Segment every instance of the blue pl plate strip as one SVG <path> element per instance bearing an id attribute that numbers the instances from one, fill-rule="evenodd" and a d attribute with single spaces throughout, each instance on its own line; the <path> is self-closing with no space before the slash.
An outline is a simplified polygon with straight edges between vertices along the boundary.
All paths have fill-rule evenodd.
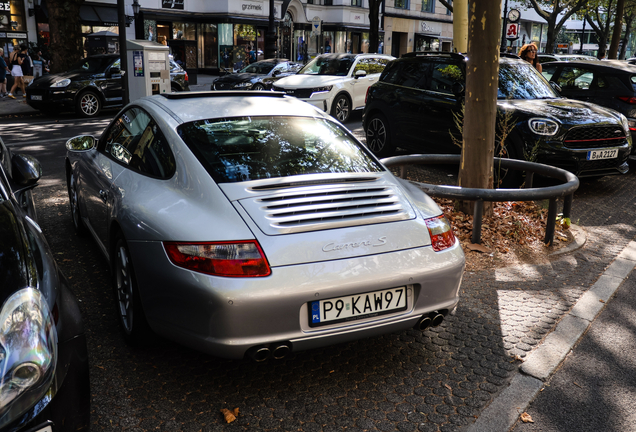
<path id="1" fill-rule="evenodd" d="M 320 323 L 320 303 L 319 301 L 315 301 L 310 303 L 311 307 L 312 321 L 313 324 Z"/>

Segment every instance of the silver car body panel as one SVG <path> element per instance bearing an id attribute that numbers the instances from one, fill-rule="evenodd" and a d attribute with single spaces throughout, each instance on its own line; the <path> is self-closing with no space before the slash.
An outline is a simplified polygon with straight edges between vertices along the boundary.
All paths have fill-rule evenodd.
<path id="1" fill-rule="evenodd" d="M 134 103 L 150 113 L 162 130 L 174 154 L 177 169 L 170 179 L 157 179 L 133 171 L 95 150 L 67 153 L 67 159 L 78 179 L 80 208 L 107 258 L 110 252 L 113 227 L 117 225 L 128 242 L 145 313 L 151 326 L 156 332 L 203 351 L 225 357 L 238 358 L 255 345 L 290 340 L 296 351 L 413 327 L 423 314 L 438 310 L 451 310 L 457 305 L 465 258 L 459 243 L 441 252 L 433 251 L 425 219 L 442 215 L 440 208 L 417 187 L 395 177 L 389 172 L 307 175 L 234 183 L 217 184 L 178 135 L 176 128 L 185 121 L 242 116 L 271 116 L 274 110 L 277 115 L 302 116 L 333 119 L 309 105 L 291 97 L 247 97 L 240 98 L 213 97 L 196 99 L 169 100 L 161 96 L 140 99 Z M 395 214 L 367 218 L 363 225 L 354 217 L 349 222 L 327 221 L 299 229 L 282 229 L 271 222 L 262 208 L 262 200 L 301 193 L 310 195 L 320 189 L 339 192 L 379 187 L 388 190 Z M 177 267 L 168 260 L 163 241 L 191 242 L 252 240 L 257 239 L 272 270 L 271 276 L 237 278 L 212 276 Z M 386 289 L 395 287 L 409 287 L 411 296 L 406 311 L 316 328 L 309 328 L 307 305 L 310 301 Z M 109 198 L 104 201 L 95 195 L 105 187 Z M 103 219 L 95 219 L 96 209 Z"/>

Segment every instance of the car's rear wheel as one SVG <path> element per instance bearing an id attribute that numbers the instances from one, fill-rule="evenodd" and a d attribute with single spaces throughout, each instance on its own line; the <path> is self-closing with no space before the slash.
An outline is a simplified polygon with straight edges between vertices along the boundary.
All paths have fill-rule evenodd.
<path id="1" fill-rule="evenodd" d="M 265 88 L 261 83 L 256 83 L 252 88 L 252 90 L 262 91 L 266 89 Z"/>
<path id="2" fill-rule="evenodd" d="M 371 116 L 367 123 L 366 134 L 366 147 L 377 156 L 381 158 L 389 156 L 394 152 L 394 147 L 391 141 L 390 133 L 387 119 L 381 114 L 377 113 L 371 115 Z"/>
<path id="3" fill-rule="evenodd" d="M 95 116 L 99 114 L 102 108 L 101 100 L 97 94 L 91 91 L 86 91 L 80 95 L 77 101 L 76 110 L 77 113 L 84 117 L 91 117 Z"/>
<path id="4" fill-rule="evenodd" d="M 171 93 L 174 93 L 182 91 L 177 86 L 173 84 L 172 86 L 171 84 Z"/>
<path id="5" fill-rule="evenodd" d="M 135 274 L 131 257 L 127 244 L 123 236 L 120 233 L 116 238 L 113 256 L 113 286 L 118 317 L 126 342 L 131 345 L 139 345 L 148 342 L 152 339 L 153 333 L 148 324 L 143 310 L 137 286 Z"/>
<path id="6" fill-rule="evenodd" d="M 79 236 L 83 236 L 87 233 L 87 229 L 83 221 L 79 204 L 79 197 L 76 177 L 72 172 L 68 178 L 67 185 L 71 216 L 75 232 Z"/>
<path id="7" fill-rule="evenodd" d="M 351 103 L 349 99 L 346 95 L 341 94 L 337 96 L 333 103 L 331 111 L 331 115 L 343 123 L 348 120 L 351 112 Z"/>

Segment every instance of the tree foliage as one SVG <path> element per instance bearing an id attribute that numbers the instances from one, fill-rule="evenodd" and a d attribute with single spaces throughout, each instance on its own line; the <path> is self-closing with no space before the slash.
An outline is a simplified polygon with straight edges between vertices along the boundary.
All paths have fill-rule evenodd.
<path id="1" fill-rule="evenodd" d="M 587 23 L 591 26 L 597 37 L 599 48 L 597 58 L 605 58 L 607 51 L 607 42 L 612 32 L 615 18 L 616 6 L 616 0 L 592 0 L 589 4 L 588 10 L 585 16 Z"/>
<path id="2" fill-rule="evenodd" d="M 64 71 L 83 57 L 82 37 L 80 21 L 78 20 L 80 7 L 84 0 L 47 0 L 47 7 L 49 14 L 50 40 L 51 68 L 52 73 Z M 70 20 L 69 17 L 76 17 Z"/>
<path id="3" fill-rule="evenodd" d="M 521 3 L 526 7 L 532 7 L 537 13 L 537 14 L 547 21 L 548 28 L 547 30 L 546 53 L 553 53 L 556 38 L 562 27 L 569 18 L 586 7 L 588 0 L 523 0 Z"/>

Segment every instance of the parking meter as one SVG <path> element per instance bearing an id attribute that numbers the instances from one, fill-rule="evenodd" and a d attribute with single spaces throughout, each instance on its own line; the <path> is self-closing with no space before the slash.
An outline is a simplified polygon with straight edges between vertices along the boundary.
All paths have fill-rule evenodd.
<path id="1" fill-rule="evenodd" d="M 128 40 L 127 45 L 128 66 L 129 72 L 125 74 L 128 80 L 129 98 L 131 102 L 139 98 L 156 94 L 171 93 L 170 78 L 169 47 L 152 41 L 138 40 Z"/>

